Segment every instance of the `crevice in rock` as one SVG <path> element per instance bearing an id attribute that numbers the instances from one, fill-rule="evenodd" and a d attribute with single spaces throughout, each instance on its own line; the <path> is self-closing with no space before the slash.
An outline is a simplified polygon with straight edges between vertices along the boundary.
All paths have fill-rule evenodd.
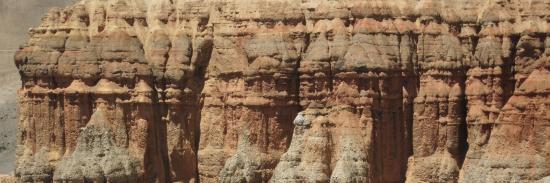
<path id="1" fill-rule="evenodd" d="M 511 42 L 511 48 L 509 57 L 504 59 L 503 68 L 502 67 L 503 74 L 501 75 L 501 79 L 503 86 L 504 92 L 503 100 L 503 104 L 506 104 L 513 95 L 515 90 L 516 90 L 516 82 L 515 76 L 516 72 L 515 67 L 515 59 L 517 56 L 517 50 L 516 48 L 518 43 L 520 39 L 519 35 L 514 34 L 509 36 L 509 38 Z"/>
<path id="2" fill-rule="evenodd" d="M 194 147 L 197 152 L 195 152 L 195 159 L 197 160 L 195 165 L 196 169 L 195 176 L 196 177 L 195 182 L 200 183 L 201 179 L 199 177 L 199 158 L 198 153 L 201 134 L 201 124 L 202 110 L 204 107 L 204 98 L 203 91 L 205 82 L 207 78 L 207 66 L 208 66 L 213 53 L 213 45 L 209 40 L 206 45 L 206 53 L 204 53 L 204 57 L 200 57 L 202 59 L 196 69 L 193 76 L 194 79 L 198 79 L 200 84 L 194 92 L 196 92 L 196 98 L 195 98 L 197 106 L 196 117 L 196 122 L 197 122 L 194 135 L 195 141 L 195 147 Z"/>
<path id="3" fill-rule="evenodd" d="M 476 55 L 476 51 L 478 46 L 479 41 L 479 37 L 475 36 L 476 37 L 470 37 L 473 50 L 472 51 L 472 55 Z M 478 27 L 477 27 L 478 31 L 477 29 L 478 33 L 480 28 Z"/>
<path id="4" fill-rule="evenodd" d="M 461 111 L 462 111 L 460 123 L 458 127 L 458 134 L 459 138 L 458 153 L 457 162 L 460 169 L 461 169 L 467 154 L 469 146 L 468 141 L 468 125 L 466 119 L 468 111 L 468 101 L 467 97 L 464 95 L 460 97 L 463 102 L 461 106 Z M 462 93 L 465 94 L 466 86 L 461 83 L 461 85 Z"/>

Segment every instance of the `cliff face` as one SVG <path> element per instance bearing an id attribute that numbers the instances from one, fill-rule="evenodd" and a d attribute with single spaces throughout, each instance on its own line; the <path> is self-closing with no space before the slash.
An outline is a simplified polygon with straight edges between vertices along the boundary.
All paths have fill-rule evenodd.
<path id="1" fill-rule="evenodd" d="M 156 182 L 460 182 L 545 182 L 550 176 L 550 26 L 550 1 L 432 1 L 428 0 L 362 1 L 355 0 L 329 1 L 316 0 L 236 1 L 161 0 L 153 1 L 127 0 L 85 0 L 67 8 L 51 10 L 38 28 L 31 29 L 29 42 L 17 52 L 15 59 L 24 85 L 19 92 L 21 114 L 16 176 L 20 182 Z"/>
<path id="2" fill-rule="evenodd" d="M 38 25 L 40 21 L 39 17 L 46 13 L 49 7 L 68 5 L 69 0 L 2 0 L 0 3 L 0 25 L 7 25 L 0 28 L 0 84 L 0 121 L 0 157 L 0 174 L 12 174 L 15 166 L 15 158 L 17 123 L 18 119 L 17 102 L 17 91 L 21 86 L 21 80 L 17 69 L 13 61 L 13 57 L 16 49 L 28 39 L 26 32 L 32 26 Z"/>

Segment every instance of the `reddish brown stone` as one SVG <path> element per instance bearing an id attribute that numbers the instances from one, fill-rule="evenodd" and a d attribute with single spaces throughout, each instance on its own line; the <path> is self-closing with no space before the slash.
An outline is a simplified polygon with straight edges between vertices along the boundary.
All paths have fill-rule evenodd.
<path id="1" fill-rule="evenodd" d="M 29 42 L 14 56 L 24 84 L 20 91 L 20 138 L 16 176 L 21 182 L 54 182 L 89 180 L 115 182 L 296 182 L 545 182 L 550 175 L 549 125 L 547 113 L 550 71 L 550 39 L 547 18 L 550 14 L 550 3 L 541 1 L 523 2 L 469 0 L 465 1 L 398 0 L 392 1 L 258 0 L 208 1 L 174 0 L 143 1 L 139 0 L 87 0 L 66 8 L 51 10 L 39 27 L 31 29 Z M 121 158 L 106 165 L 92 166 L 96 162 L 115 155 Z M 82 164 L 84 168 L 70 168 Z"/>

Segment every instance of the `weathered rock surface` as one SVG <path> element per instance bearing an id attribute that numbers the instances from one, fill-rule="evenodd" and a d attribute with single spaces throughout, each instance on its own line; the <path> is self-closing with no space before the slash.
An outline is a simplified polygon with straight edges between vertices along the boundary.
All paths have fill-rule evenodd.
<path id="1" fill-rule="evenodd" d="M 83 128 L 78 138 L 77 145 L 73 153 L 64 157 L 57 165 L 54 175 L 54 181 L 85 182 L 85 181 L 98 182 L 136 182 L 137 176 L 137 161 L 132 158 L 126 148 L 119 147 L 114 144 L 114 138 L 113 130 L 110 128 L 104 112 L 104 107 L 100 106 L 94 113 L 85 128 Z"/>
<path id="2" fill-rule="evenodd" d="M 550 1 L 495 1 L 469 0 L 465 1 L 397 0 L 393 1 L 263 0 L 206 0 L 84 0 L 70 7 L 52 10 L 44 19 L 42 25 L 30 30 L 31 38 L 14 57 L 24 83 L 20 91 L 20 128 L 16 177 L 23 182 L 290 182 L 545 182 L 550 174 L 550 85 Z"/>

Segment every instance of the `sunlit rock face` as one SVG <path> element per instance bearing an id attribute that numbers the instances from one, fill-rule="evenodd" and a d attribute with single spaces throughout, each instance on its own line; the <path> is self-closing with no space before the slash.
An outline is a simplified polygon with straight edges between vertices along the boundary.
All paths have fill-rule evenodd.
<path id="1" fill-rule="evenodd" d="M 550 1 L 422 1 L 399 0 L 392 1 L 256 0 L 209 1 L 191 0 L 85 0 L 67 8 L 51 10 L 39 27 L 30 30 L 31 39 L 16 54 L 15 59 L 24 85 L 19 91 L 21 112 L 16 177 L 21 182 L 342 182 L 545 182 L 550 175 L 549 85 L 550 81 Z"/>

